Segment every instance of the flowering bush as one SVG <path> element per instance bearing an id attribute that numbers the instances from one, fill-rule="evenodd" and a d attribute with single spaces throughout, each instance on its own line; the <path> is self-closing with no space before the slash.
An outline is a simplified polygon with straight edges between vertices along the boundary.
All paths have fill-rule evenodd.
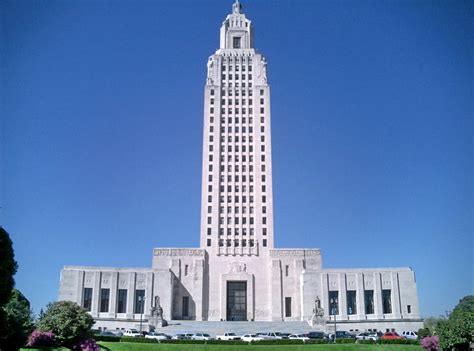
<path id="1" fill-rule="evenodd" d="M 100 351 L 100 348 L 96 343 L 94 339 L 86 339 L 73 346 L 73 350 L 76 351 Z"/>
<path id="2" fill-rule="evenodd" d="M 54 334 L 50 331 L 44 332 L 38 330 L 34 330 L 30 336 L 29 335 L 27 346 L 55 346 L 56 342 Z"/>
<path id="3" fill-rule="evenodd" d="M 425 336 L 421 341 L 421 345 L 425 350 L 432 351 L 439 350 L 439 340 L 438 336 Z"/>

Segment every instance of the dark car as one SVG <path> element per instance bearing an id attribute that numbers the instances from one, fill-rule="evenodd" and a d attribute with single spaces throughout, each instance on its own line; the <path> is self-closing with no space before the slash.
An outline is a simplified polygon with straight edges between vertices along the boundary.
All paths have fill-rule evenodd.
<path id="1" fill-rule="evenodd" d="M 323 339 L 325 338 L 325 334 L 324 332 L 320 332 L 317 331 L 313 332 L 309 332 L 307 335 L 308 338 L 313 339 Z"/>
<path id="2" fill-rule="evenodd" d="M 336 331 L 336 335 L 333 334 L 335 333 L 329 334 L 329 338 L 330 340 L 334 340 L 336 336 L 336 339 L 355 339 L 355 335 L 352 334 L 346 331 Z"/>

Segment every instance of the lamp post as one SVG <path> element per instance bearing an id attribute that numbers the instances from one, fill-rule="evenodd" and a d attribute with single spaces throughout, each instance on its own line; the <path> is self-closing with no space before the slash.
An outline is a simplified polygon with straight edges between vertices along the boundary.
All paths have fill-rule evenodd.
<path id="1" fill-rule="evenodd" d="M 142 318 L 144 310 L 144 303 L 146 298 L 143 296 L 139 296 L 138 299 L 140 306 L 140 334 L 142 337 Z"/>
<path id="2" fill-rule="evenodd" d="M 336 312 L 338 301 L 337 297 L 330 299 L 331 309 L 332 313 L 334 317 L 334 343 L 336 343 L 337 335 L 336 336 L 337 327 L 336 316 Z"/>

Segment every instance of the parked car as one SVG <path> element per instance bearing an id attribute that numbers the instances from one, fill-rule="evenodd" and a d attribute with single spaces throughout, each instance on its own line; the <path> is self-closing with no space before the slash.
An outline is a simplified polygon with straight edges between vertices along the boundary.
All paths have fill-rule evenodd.
<path id="1" fill-rule="evenodd" d="M 362 332 L 356 336 L 356 340 L 370 340 L 377 341 L 378 339 L 378 337 L 376 333 Z"/>
<path id="2" fill-rule="evenodd" d="M 186 335 L 187 334 L 177 334 L 175 335 L 170 339 L 175 340 L 184 340 L 188 339 Z"/>
<path id="3" fill-rule="evenodd" d="M 136 329 L 126 329 L 123 335 L 123 336 L 140 337 L 142 336 L 140 332 Z"/>
<path id="4" fill-rule="evenodd" d="M 401 336 L 395 332 L 387 332 L 383 334 L 384 335 L 379 338 L 381 339 L 405 339 L 405 337 Z"/>
<path id="5" fill-rule="evenodd" d="M 325 339 L 326 336 L 324 332 L 316 331 L 312 332 L 309 332 L 307 335 L 308 338 L 311 339 Z"/>
<path id="6" fill-rule="evenodd" d="M 262 340 L 264 340 L 264 338 L 259 336 L 256 334 L 243 334 L 245 335 L 241 336 L 241 340 L 247 342 L 252 342 Z"/>
<path id="7" fill-rule="evenodd" d="M 329 334 L 328 335 L 328 339 L 333 340 L 336 338 L 337 339 L 355 339 L 355 335 L 352 334 L 346 331 L 336 331 L 336 334 L 333 333 Z"/>
<path id="8" fill-rule="evenodd" d="M 417 332 L 413 331 L 403 331 L 401 335 L 407 339 L 413 340 L 417 340 L 418 339 L 418 335 Z"/>
<path id="9" fill-rule="evenodd" d="M 209 334 L 203 333 L 195 333 L 191 335 L 191 340 L 211 340 L 213 339 Z"/>
<path id="10" fill-rule="evenodd" d="M 106 330 L 102 331 L 98 334 L 96 335 L 102 336 L 106 336 L 117 337 L 117 336 L 114 332 Z"/>
<path id="11" fill-rule="evenodd" d="M 286 338 L 281 334 L 283 333 L 275 332 L 267 332 L 263 333 L 257 333 L 257 337 L 258 336 L 264 339 L 282 339 Z"/>
<path id="12" fill-rule="evenodd" d="M 171 339 L 171 336 L 168 335 L 163 333 L 155 332 L 150 332 L 144 337 L 146 338 L 160 340 L 167 340 Z"/>
<path id="13" fill-rule="evenodd" d="M 240 340 L 241 338 L 234 333 L 228 332 L 225 333 L 221 335 L 216 336 L 216 339 L 219 340 Z"/>
<path id="14" fill-rule="evenodd" d="M 301 341 L 305 342 L 310 340 L 310 338 L 304 334 L 290 334 L 288 338 L 291 340 L 303 340 Z"/>

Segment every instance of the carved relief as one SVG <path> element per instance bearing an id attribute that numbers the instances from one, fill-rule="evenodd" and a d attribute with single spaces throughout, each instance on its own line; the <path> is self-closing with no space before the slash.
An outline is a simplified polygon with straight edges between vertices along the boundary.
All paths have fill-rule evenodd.
<path id="1" fill-rule="evenodd" d="M 269 312 L 268 310 L 256 309 L 255 312 L 255 317 L 257 318 L 259 317 L 264 318 L 269 316 Z"/>
<path id="2" fill-rule="evenodd" d="M 154 249 L 154 256 L 204 256 L 204 250 L 200 249 Z"/>
<path id="3" fill-rule="evenodd" d="M 273 257 L 284 257 L 288 256 L 299 257 L 320 256 L 320 251 L 318 250 L 307 250 L 301 249 L 299 250 L 270 250 L 270 256 Z"/>
<path id="4" fill-rule="evenodd" d="M 237 273 L 246 272 L 246 265 L 245 263 L 237 262 L 233 262 L 229 263 L 229 273 Z"/>

